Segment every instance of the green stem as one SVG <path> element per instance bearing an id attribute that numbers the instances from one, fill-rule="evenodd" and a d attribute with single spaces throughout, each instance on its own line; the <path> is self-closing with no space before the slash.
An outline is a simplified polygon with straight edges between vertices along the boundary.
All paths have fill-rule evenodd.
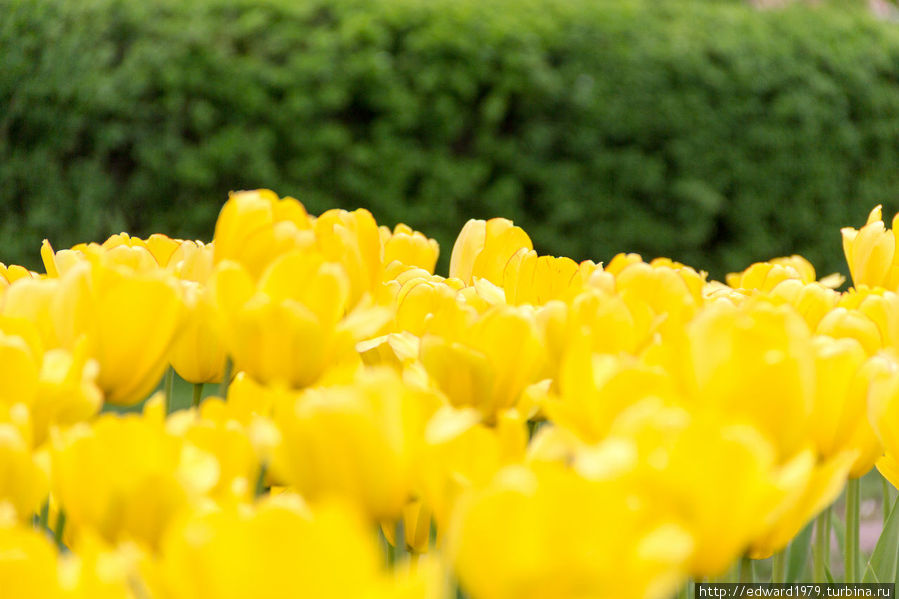
<path id="1" fill-rule="evenodd" d="M 39 513 L 38 526 L 42 529 L 49 529 L 49 498 L 42 506 Z"/>
<path id="2" fill-rule="evenodd" d="M 677 595 L 678 599 L 690 599 L 691 595 L 690 591 L 691 585 L 691 581 L 687 580 L 682 586 L 680 590 Z"/>
<path id="3" fill-rule="evenodd" d="M 66 523 L 66 514 L 64 510 L 60 508 L 57 517 L 56 525 L 54 531 L 54 539 L 58 548 L 61 549 L 64 547 L 62 540 L 63 534 Z"/>
<path id="4" fill-rule="evenodd" d="M 227 395 L 232 375 L 233 365 L 232 361 L 229 357 L 226 361 L 225 367 L 222 380 L 220 384 L 219 391 L 219 396 L 223 399 L 227 399 Z"/>
<path id="5" fill-rule="evenodd" d="M 882 501 L 883 513 L 883 521 L 885 525 L 891 509 L 891 499 L 890 484 L 885 477 L 881 476 L 882 484 L 882 491 L 883 497 Z"/>
<path id="6" fill-rule="evenodd" d="M 772 574 L 771 583 L 785 583 L 786 581 L 787 548 L 785 548 L 774 554 L 772 561 Z"/>
<path id="7" fill-rule="evenodd" d="M 859 493 L 860 487 L 858 478 L 848 480 L 846 499 L 846 528 L 845 551 L 845 582 L 850 583 L 859 581 L 858 563 L 859 555 Z"/>
<path id="8" fill-rule="evenodd" d="M 741 559 L 740 564 L 740 578 L 739 582 L 750 583 L 754 582 L 753 566 L 752 561 L 748 556 L 744 555 Z"/>
<path id="9" fill-rule="evenodd" d="M 817 583 L 822 583 L 826 582 L 826 568 L 828 560 L 830 533 L 829 509 L 826 509 L 817 516 L 815 523 L 813 557 L 813 581 Z"/>
<path id="10" fill-rule="evenodd" d="M 174 370 L 170 365 L 166 371 L 164 381 L 164 391 L 165 411 L 166 415 L 171 414 L 173 410 L 173 394 Z"/>
<path id="11" fill-rule="evenodd" d="M 266 492 L 265 481 L 267 473 L 267 463 L 261 463 L 260 468 L 255 487 L 255 497 L 259 497 Z"/>
<path id="12" fill-rule="evenodd" d="M 192 403 L 193 407 L 198 408 L 201 402 L 204 383 L 195 383 L 193 387 L 193 396 Z"/>

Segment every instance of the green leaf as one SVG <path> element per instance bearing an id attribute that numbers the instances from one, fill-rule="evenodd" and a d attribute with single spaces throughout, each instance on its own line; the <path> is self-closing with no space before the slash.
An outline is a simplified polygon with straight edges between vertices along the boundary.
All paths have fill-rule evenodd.
<path id="1" fill-rule="evenodd" d="M 865 570 L 862 582 L 877 582 L 895 580 L 897 567 L 897 552 L 899 552 L 899 512 L 894 505 L 885 523 L 883 530 Z"/>
<path id="2" fill-rule="evenodd" d="M 811 541 L 814 525 L 814 519 L 796 536 L 790 544 L 788 553 L 787 576 L 787 582 L 799 582 L 808 578 L 805 573 L 810 551 Z"/>

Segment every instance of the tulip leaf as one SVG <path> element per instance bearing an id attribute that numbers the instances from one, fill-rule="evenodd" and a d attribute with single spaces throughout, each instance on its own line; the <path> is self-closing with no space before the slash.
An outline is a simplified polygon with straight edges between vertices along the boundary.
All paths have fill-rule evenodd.
<path id="1" fill-rule="evenodd" d="M 884 525 L 883 530 L 880 536 L 865 570 L 862 582 L 873 582 L 890 581 L 896 579 L 897 555 L 899 548 L 899 512 L 894 505 Z"/>
<path id="2" fill-rule="evenodd" d="M 808 578 L 805 573 L 810 551 L 811 541 L 814 525 L 814 521 L 812 521 L 796 536 L 789 546 L 787 570 L 787 582 L 798 582 Z"/>
<path id="3" fill-rule="evenodd" d="M 832 584 L 835 582 L 831 572 L 830 569 L 829 565 L 825 565 L 825 574 L 827 581 L 827 583 Z"/>

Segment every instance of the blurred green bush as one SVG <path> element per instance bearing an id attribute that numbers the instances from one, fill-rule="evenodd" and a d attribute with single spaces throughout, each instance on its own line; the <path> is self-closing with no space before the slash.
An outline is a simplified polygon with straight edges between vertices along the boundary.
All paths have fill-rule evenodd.
<path id="1" fill-rule="evenodd" d="M 526 228 L 541 252 L 607 261 L 618 250 L 670 256 L 720 275 L 756 260 L 799 251 L 825 272 L 844 269 L 838 227 L 862 224 L 871 206 L 884 201 L 889 217 L 899 202 L 899 30 L 857 11 L 799 6 L 782 11 L 754 11 L 741 4 L 581 0 L 150 0 L 0 0 L 0 260 L 36 266 L 41 238 L 61 247 L 122 230 L 208 239 L 227 190 L 266 187 L 301 199 L 314 214 L 331 207 L 368 207 L 383 225 L 404 221 L 440 240 L 445 265 L 454 236 L 467 218 L 504 215 Z"/>

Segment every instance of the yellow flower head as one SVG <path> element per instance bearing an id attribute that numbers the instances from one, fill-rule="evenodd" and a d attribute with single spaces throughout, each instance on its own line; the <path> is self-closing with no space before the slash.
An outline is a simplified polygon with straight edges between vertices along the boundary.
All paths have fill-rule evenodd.
<path id="1" fill-rule="evenodd" d="M 288 197 L 281 199 L 271 190 L 244 191 L 232 193 L 220 212 L 215 228 L 214 239 L 214 262 L 217 264 L 228 259 L 240 263 L 254 279 L 259 277 L 268 264 L 278 256 L 292 249 L 308 247 L 315 244 L 310 219 L 303 205 L 295 199 Z"/>
<path id="2" fill-rule="evenodd" d="M 459 233 L 453 248 L 450 261 L 450 277 L 458 278 L 468 285 L 473 283 L 475 277 L 487 279 L 496 285 L 502 285 L 504 269 L 511 258 L 521 249 L 532 250 L 533 246 L 530 238 L 522 229 L 513 225 L 512 221 L 502 218 L 494 218 L 487 221 L 481 220 L 469 220 Z"/>
<path id="3" fill-rule="evenodd" d="M 893 230 L 887 230 L 882 219 L 881 205 L 877 205 L 870 213 L 865 226 L 859 230 L 849 227 L 841 229 L 844 252 L 853 282 L 857 286 L 861 285 L 878 286 L 893 290 L 899 289 L 899 260 L 896 253 L 896 242 L 894 234 L 896 217 L 893 221 Z"/>

